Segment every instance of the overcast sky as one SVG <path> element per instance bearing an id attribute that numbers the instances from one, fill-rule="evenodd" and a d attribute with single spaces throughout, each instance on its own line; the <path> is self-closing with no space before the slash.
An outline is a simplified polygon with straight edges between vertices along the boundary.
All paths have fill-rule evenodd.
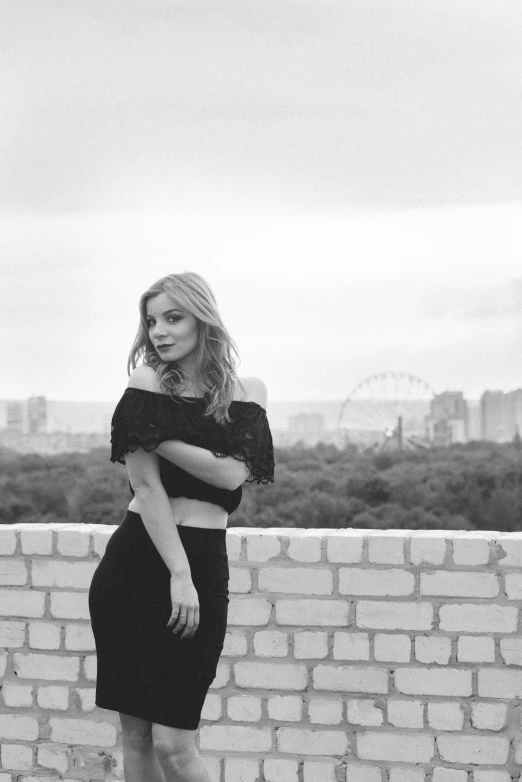
<path id="1" fill-rule="evenodd" d="M 51 399 L 116 400 L 126 383 L 125 360 L 137 326 L 137 301 L 142 291 L 161 275 L 184 270 L 200 271 L 214 287 L 225 321 L 238 342 L 243 360 L 239 374 L 263 376 L 273 399 L 343 398 L 366 376 L 386 369 L 417 374 L 438 391 L 453 387 L 477 398 L 484 389 L 521 387 L 522 309 L 522 7 L 518 0 L 220 0 L 209 2 L 23 0 L 0 6 L 0 144 L 0 354 L 2 370 L 0 398 L 20 398 L 41 392 Z"/>

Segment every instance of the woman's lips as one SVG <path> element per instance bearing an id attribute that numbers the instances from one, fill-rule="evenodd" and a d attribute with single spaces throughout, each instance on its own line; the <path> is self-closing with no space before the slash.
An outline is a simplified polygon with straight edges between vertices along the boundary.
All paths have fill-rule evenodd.
<path id="1" fill-rule="evenodd" d="M 173 346 L 172 344 L 167 344 L 169 345 L 159 345 L 157 346 L 157 350 L 166 350 Z"/>

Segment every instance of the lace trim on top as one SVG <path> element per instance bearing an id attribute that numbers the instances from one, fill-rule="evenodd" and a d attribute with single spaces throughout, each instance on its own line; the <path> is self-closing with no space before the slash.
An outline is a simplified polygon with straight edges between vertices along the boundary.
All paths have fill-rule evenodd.
<path id="1" fill-rule="evenodd" d="M 222 458 L 230 456 L 245 463 L 249 470 L 247 481 L 267 484 L 274 481 L 274 458 L 272 437 L 265 410 L 255 402 L 232 401 L 229 408 L 230 422 L 219 423 L 212 417 L 204 417 L 205 403 L 204 398 L 174 397 L 137 388 L 127 388 L 117 405 L 111 423 L 111 461 L 125 464 L 125 454 L 134 452 L 139 448 L 149 451 L 155 450 L 164 440 L 179 440 L 211 451 L 214 456 Z"/>

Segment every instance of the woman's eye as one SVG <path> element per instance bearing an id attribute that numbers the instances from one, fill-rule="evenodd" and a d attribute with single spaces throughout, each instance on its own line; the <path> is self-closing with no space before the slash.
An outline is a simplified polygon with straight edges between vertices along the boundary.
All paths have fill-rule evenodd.
<path id="1" fill-rule="evenodd" d="M 177 322 L 181 319 L 179 316 L 170 316 L 168 319 L 172 321 Z"/>

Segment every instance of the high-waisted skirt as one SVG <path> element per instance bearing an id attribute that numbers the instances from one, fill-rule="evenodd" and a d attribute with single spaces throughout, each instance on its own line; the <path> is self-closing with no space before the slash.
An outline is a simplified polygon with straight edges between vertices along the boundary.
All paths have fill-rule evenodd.
<path id="1" fill-rule="evenodd" d="M 217 665 L 223 646 L 227 622 L 229 574 L 225 530 L 178 526 L 178 532 L 189 562 L 192 580 L 198 594 L 200 609 L 200 624 L 193 638 L 182 640 L 166 626 L 172 612 L 170 593 L 170 573 L 147 532 L 140 515 L 128 510 L 122 522 L 110 538 L 104 555 L 93 577 L 89 595 L 89 605 L 98 661 L 96 700 L 98 706 L 171 727 L 194 730 L 198 727 L 206 694 L 216 674 Z"/>

